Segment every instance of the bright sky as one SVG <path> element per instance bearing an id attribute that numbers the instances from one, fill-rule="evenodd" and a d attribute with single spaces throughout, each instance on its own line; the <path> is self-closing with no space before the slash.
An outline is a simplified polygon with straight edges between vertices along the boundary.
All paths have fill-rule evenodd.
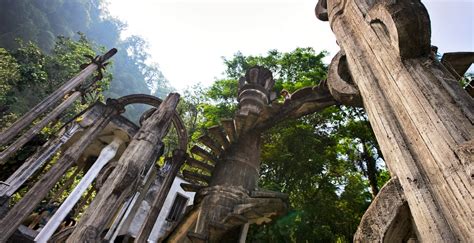
<path id="1" fill-rule="evenodd" d="M 144 37 L 150 44 L 150 53 L 154 61 L 158 62 L 163 73 L 173 86 L 180 90 L 198 83 L 209 85 L 217 78 L 221 77 L 225 68 L 221 57 L 230 57 L 239 50 L 245 55 L 255 55 L 264 54 L 269 50 L 290 51 L 298 47 L 312 47 L 317 51 L 328 50 L 330 54 L 326 61 L 329 62 L 331 58 L 339 49 L 328 23 L 317 20 L 313 11 L 318 0 L 133 0 L 111 0 L 109 6 L 110 13 L 128 24 L 126 35 L 134 34 Z M 430 14 L 432 29 L 432 44 L 438 46 L 440 52 L 466 51 L 474 51 L 474 0 L 422 0 Z"/>

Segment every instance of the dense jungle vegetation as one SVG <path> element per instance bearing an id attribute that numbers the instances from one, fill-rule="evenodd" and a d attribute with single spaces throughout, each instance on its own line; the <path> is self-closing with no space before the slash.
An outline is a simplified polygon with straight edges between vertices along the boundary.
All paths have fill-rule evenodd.
<path id="1" fill-rule="evenodd" d="M 260 187 L 288 193 L 290 197 L 290 212 L 273 223 L 261 226 L 252 226 L 248 239 L 257 242 L 350 242 L 362 215 L 372 199 L 389 177 L 380 151 L 363 109 L 340 106 L 334 106 L 317 113 L 295 120 L 289 120 L 273 128 L 264 135 Z M 162 98 L 173 89 L 172 84 L 161 74 L 158 64 L 150 62 L 146 41 L 135 35 L 122 40 L 119 35 L 128 26 L 108 13 L 106 1 L 99 0 L 0 0 L 0 87 L 0 127 L 3 129 L 67 80 L 77 73 L 80 65 L 89 61 L 84 55 L 94 55 L 115 47 L 119 50 L 100 85 L 98 94 L 75 105 L 67 114 L 80 111 L 96 100 L 136 93 L 152 94 Z M 208 88 L 197 85 L 183 93 L 179 111 L 186 123 L 193 144 L 204 129 L 217 124 L 221 118 L 231 118 L 236 109 L 237 81 L 250 66 L 259 65 L 269 68 L 277 81 L 275 90 L 285 89 L 292 92 L 302 87 L 316 85 L 326 77 L 327 67 L 322 60 L 326 53 L 316 53 L 312 48 L 297 48 L 291 52 L 280 52 L 274 49 L 261 56 L 246 56 L 240 53 L 236 46 L 236 54 L 223 60 L 226 66 L 225 74 L 226 78 L 217 80 Z M 46 141 L 56 125 L 52 125 L 13 158 L 0 174 L 2 180 L 16 168 L 37 147 Z M 144 106 L 128 108 L 126 115 L 136 120 L 144 110 Z"/>

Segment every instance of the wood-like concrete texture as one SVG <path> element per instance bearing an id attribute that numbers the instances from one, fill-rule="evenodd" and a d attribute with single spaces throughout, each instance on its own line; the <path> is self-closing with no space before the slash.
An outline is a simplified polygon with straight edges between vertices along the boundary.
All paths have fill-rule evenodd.
<path id="1" fill-rule="evenodd" d="M 118 112 L 113 105 L 109 105 L 104 109 L 104 113 L 91 123 L 90 126 L 85 129 L 84 133 L 73 145 L 69 147 L 48 172 L 42 176 L 17 204 L 10 210 L 6 216 L 1 219 L 0 224 L 0 228 L 1 232 L 0 237 L 0 242 L 6 242 L 9 237 L 13 234 L 21 223 L 34 209 L 37 205 L 48 193 L 52 188 L 74 163 L 75 163 L 86 148 L 108 124 L 109 122 Z"/>
<path id="2" fill-rule="evenodd" d="M 118 162 L 116 167 L 102 187 L 67 241 L 70 242 L 95 242 L 100 241 L 101 235 L 120 207 L 125 201 L 134 192 L 143 173 L 145 168 L 149 168 L 156 160 L 159 155 L 162 145 L 161 140 L 167 134 L 172 118 L 175 113 L 175 109 L 179 101 L 179 95 L 175 93 L 171 93 L 167 98 L 158 108 L 143 124 L 139 131 L 138 131 Z"/>
<path id="3" fill-rule="evenodd" d="M 411 222 L 411 215 L 404 194 L 403 190 L 397 177 L 393 177 L 386 183 L 365 213 L 357 230 L 354 236 L 354 242 L 358 242 L 362 243 L 369 242 L 405 242 L 411 237 L 415 230 Z"/>
<path id="4" fill-rule="evenodd" d="M 75 101 L 81 96 L 81 92 L 75 91 L 45 117 L 40 121 L 23 134 L 20 138 L 16 139 L 13 143 L 0 153 L 0 164 L 4 163 L 16 152 L 36 135 L 49 123 L 56 118 L 65 110 Z"/>
<path id="5" fill-rule="evenodd" d="M 294 119 L 323 109 L 336 103 L 324 81 L 316 86 L 303 88 L 286 97 L 284 102 L 276 100 L 276 95 L 273 89 L 274 81 L 271 72 L 267 69 L 259 66 L 248 69 L 246 75 L 239 80 L 239 89 L 238 93 L 239 109 L 232 119 L 222 119 L 222 126 L 215 126 L 208 129 L 206 134 L 199 138 L 200 145 L 195 145 L 190 151 L 192 156 L 187 159 L 187 164 L 198 170 L 183 170 L 183 176 L 191 184 L 181 184 L 184 190 L 197 192 L 194 208 L 184 218 L 172 233 L 167 237 L 169 242 L 219 242 L 225 240 L 231 242 L 237 242 L 246 236 L 242 234 L 248 224 L 267 222 L 280 215 L 284 214 L 287 208 L 287 195 L 278 192 L 262 191 L 257 188 L 260 167 L 261 139 L 261 133 L 286 119 Z M 343 89 L 340 94 L 345 92 L 345 83 L 338 86 Z"/>
<path id="6" fill-rule="evenodd" d="M 92 74 L 97 70 L 103 68 L 104 62 L 111 58 L 117 51 L 117 49 L 113 48 L 103 55 L 102 56 L 98 56 L 77 75 L 65 83 L 37 105 L 19 119 L 14 123 L 6 130 L 0 134 L 0 145 L 6 144 L 18 134 L 22 130 L 28 126 L 39 116 L 55 105 L 57 103 L 67 94 L 75 89 L 84 82 L 84 80 Z M 58 115 L 53 112 L 47 116 L 46 120 L 49 119 L 53 119 L 53 115 Z M 0 164 L 2 164 L 6 161 L 0 161 Z"/>
<path id="7" fill-rule="evenodd" d="M 169 169 L 156 196 L 153 201 L 150 209 L 146 216 L 144 221 L 141 227 L 137 237 L 136 242 L 141 243 L 145 243 L 147 242 L 160 212 L 166 199 L 174 180 L 178 173 L 180 168 L 184 163 L 186 156 L 186 152 L 182 150 L 175 150 L 171 159 L 171 164 Z"/>
<path id="8" fill-rule="evenodd" d="M 472 199 L 472 173 L 469 169 L 473 162 L 474 110 L 473 100 L 459 85 L 457 81 L 447 69 L 432 57 L 430 45 L 430 23 L 427 11 L 419 0 L 392 1 L 372 0 L 351 1 L 347 0 L 320 0 L 315 11 L 321 20 L 328 20 L 347 61 L 347 66 L 351 78 L 361 94 L 364 106 L 392 176 L 397 176 L 402 187 L 417 229 L 418 239 L 424 242 L 473 242 Z"/>
<path id="9" fill-rule="evenodd" d="M 0 184 L 0 204 L 7 204 L 8 199 L 34 174 L 42 167 L 59 151 L 64 152 L 76 142 L 84 134 L 84 130 L 89 127 L 103 115 L 107 105 L 97 102 L 78 115 L 73 120 L 59 131 L 55 138 L 52 138 L 40 148 L 21 165 L 5 182 L 5 184 Z M 109 123 L 91 143 L 87 147 L 75 163 L 84 166 L 86 159 L 90 156 L 97 156 L 104 145 L 110 142 L 113 131 L 118 130 L 124 131 L 129 137 L 133 136 L 139 128 L 134 124 L 121 116 L 114 116 Z M 121 148 L 118 154 L 123 153 L 123 148 Z"/>

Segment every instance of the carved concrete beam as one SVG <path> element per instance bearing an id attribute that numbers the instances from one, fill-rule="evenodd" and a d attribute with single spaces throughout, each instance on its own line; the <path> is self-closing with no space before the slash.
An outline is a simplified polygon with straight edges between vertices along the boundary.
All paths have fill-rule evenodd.
<path id="1" fill-rule="evenodd" d="M 359 91 L 352 79 L 345 55 L 343 51 L 341 51 L 333 58 L 329 67 L 329 71 L 328 75 L 327 84 L 329 91 L 334 98 L 336 100 L 342 104 L 350 106 L 362 107 L 362 99 Z"/>
<path id="2" fill-rule="evenodd" d="M 261 224 L 270 222 L 276 218 L 283 215 L 287 212 L 288 206 L 288 195 L 280 192 L 266 191 L 252 191 L 249 197 L 244 198 L 240 204 L 234 206 L 233 213 L 239 215 L 244 216 L 250 224 Z"/>
<path id="3" fill-rule="evenodd" d="M 429 55 L 431 51 L 430 36 L 431 38 L 430 22 L 429 17 L 425 8 L 421 1 L 412 1 L 359 1 L 361 2 L 374 2 L 375 4 L 370 8 L 365 17 L 367 22 L 378 35 L 385 35 L 384 39 L 390 42 L 381 44 L 389 44 L 398 51 L 402 59 L 414 58 Z"/>
<path id="4" fill-rule="evenodd" d="M 459 79 L 466 73 L 469 68 L 474 62 L 474 52 L 452 52 L 450 53 L 444 53 L 442 57 L 441 62 L 453 75 L 454 76 Z"/>
<path id="5" fill-rule="evenodd" d="M 223 186 L 212 186 L 199 191 L 197 197 L 203 199 L 194 205 L 193 209 L 171 234 L 167 240 L 170 242 L 180 242 L 188 240 L 192 242 L 222 242 L 222 240 L 230 241 L 236 237 L 239 233 L 239 228 L 248 223 L 255 223 L 259 224 L 268 222 L 275 218 L 284 214 L 288 207 L 288 196 L 279 192 L 263 191 L 255 191 L 249 192 L 241 187 Z"/>
<path id="6" fill-rule="evenodd" d="M 364 215 L 354 236 L 354 242 L 384 242 L 386 236 L 394 225 L 396 220 L 401 216 L 411 218 L 411 214 L 403 215 L 399 215 L 403 212 L 404 207 L 408 207 L 403 190 L 397 178 L 395 177 L 389 180 L 380 191 L 369 207 Z M 398 229 L 406 232 L 412 229 Z M 398 225 L 399 227 L 403 227 L 403 225 Z"/>
<path id="7" fill-rule="evenodd" d="M 302 88 L 296 91 L 282 104 L 276 102 L 272 102 L 272 106 L 268 106 L 265 111 L 256 123 L 258 124 L 256 128 L 259 130 L 265 130 L 288 118 L 295 119 L 315 112 L 336 104 L 337 103 L 330 93 L 325 83 L 323 81 L 320 85 L 316 86 Z"/>

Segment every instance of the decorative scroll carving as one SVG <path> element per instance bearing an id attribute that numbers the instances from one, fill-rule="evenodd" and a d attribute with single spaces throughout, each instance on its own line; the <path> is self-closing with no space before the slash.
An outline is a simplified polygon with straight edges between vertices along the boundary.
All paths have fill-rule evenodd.
<path id="1" fill-rule="evenodd" d="M 329 67 L 329 70 L 327 84 L 330 92 L 333 97 L 339 102 L 345 105 L 362 107 L 362 100 L 358 89 L 353 82 L 349 69 L 345 55 L 341 50 L 333 59 Z"/>
<path id="2" fill-rule="evenodd" d="M 397 51 L 402 59 L 414 58 L 429 55 L 431 51 L 430 39 L 431 35 L 430 24 L 429 17 L 421 1 L 412 0 L 410 1 L 376 1 L 375 5 L 369 9 L 366 19 L 379 38 L 383 41 L 388 41 L 384 38 L 389 38 L 391 44 Z M 382 26 L 373 26 L 377 24 Z"/>

